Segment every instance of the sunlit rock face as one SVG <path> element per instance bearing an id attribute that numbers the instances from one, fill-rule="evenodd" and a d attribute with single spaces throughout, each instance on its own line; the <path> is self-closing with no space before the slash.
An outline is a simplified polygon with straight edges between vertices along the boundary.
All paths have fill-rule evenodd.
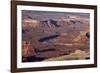
<path id="1" fill-rule="evenodd" d="M 23 20 L 22 24 L 23 23 L 22 27 L 23 25 L 23 28 L 31 27 L 36 28 L 34 27 L 38 27 L 40 22 L 37 20 L 26 17 L 24 17 Z"/>

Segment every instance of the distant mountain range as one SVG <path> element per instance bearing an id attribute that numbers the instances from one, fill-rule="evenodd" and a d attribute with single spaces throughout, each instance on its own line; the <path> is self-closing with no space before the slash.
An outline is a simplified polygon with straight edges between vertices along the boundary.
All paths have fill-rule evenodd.
<path id="1" fill-rule="evenodd" d="M 56 20 L 50 19 L 41 21 L 39 20 L 34 19 L 29 16 L 25 16 L 23 19 L 23 27 L 28 27 L 29 26 L 34 27 L 38 27 L 36 26 L 41 27 L 51 28 L 54 27 L 60 27 L 60 25 L 58 25 L 58 21 Z"/>
<path id="2" fill-rule="evenodd" d="M 58 21 L 52 20 L 54 19 L 48 19 L 50 20 L 40 21 L 40 24 L 45 27 L 46 26 L 50 27 L 48 28 L 55 27 L 60 27 L 60 25 L 58 25 Z"/>

